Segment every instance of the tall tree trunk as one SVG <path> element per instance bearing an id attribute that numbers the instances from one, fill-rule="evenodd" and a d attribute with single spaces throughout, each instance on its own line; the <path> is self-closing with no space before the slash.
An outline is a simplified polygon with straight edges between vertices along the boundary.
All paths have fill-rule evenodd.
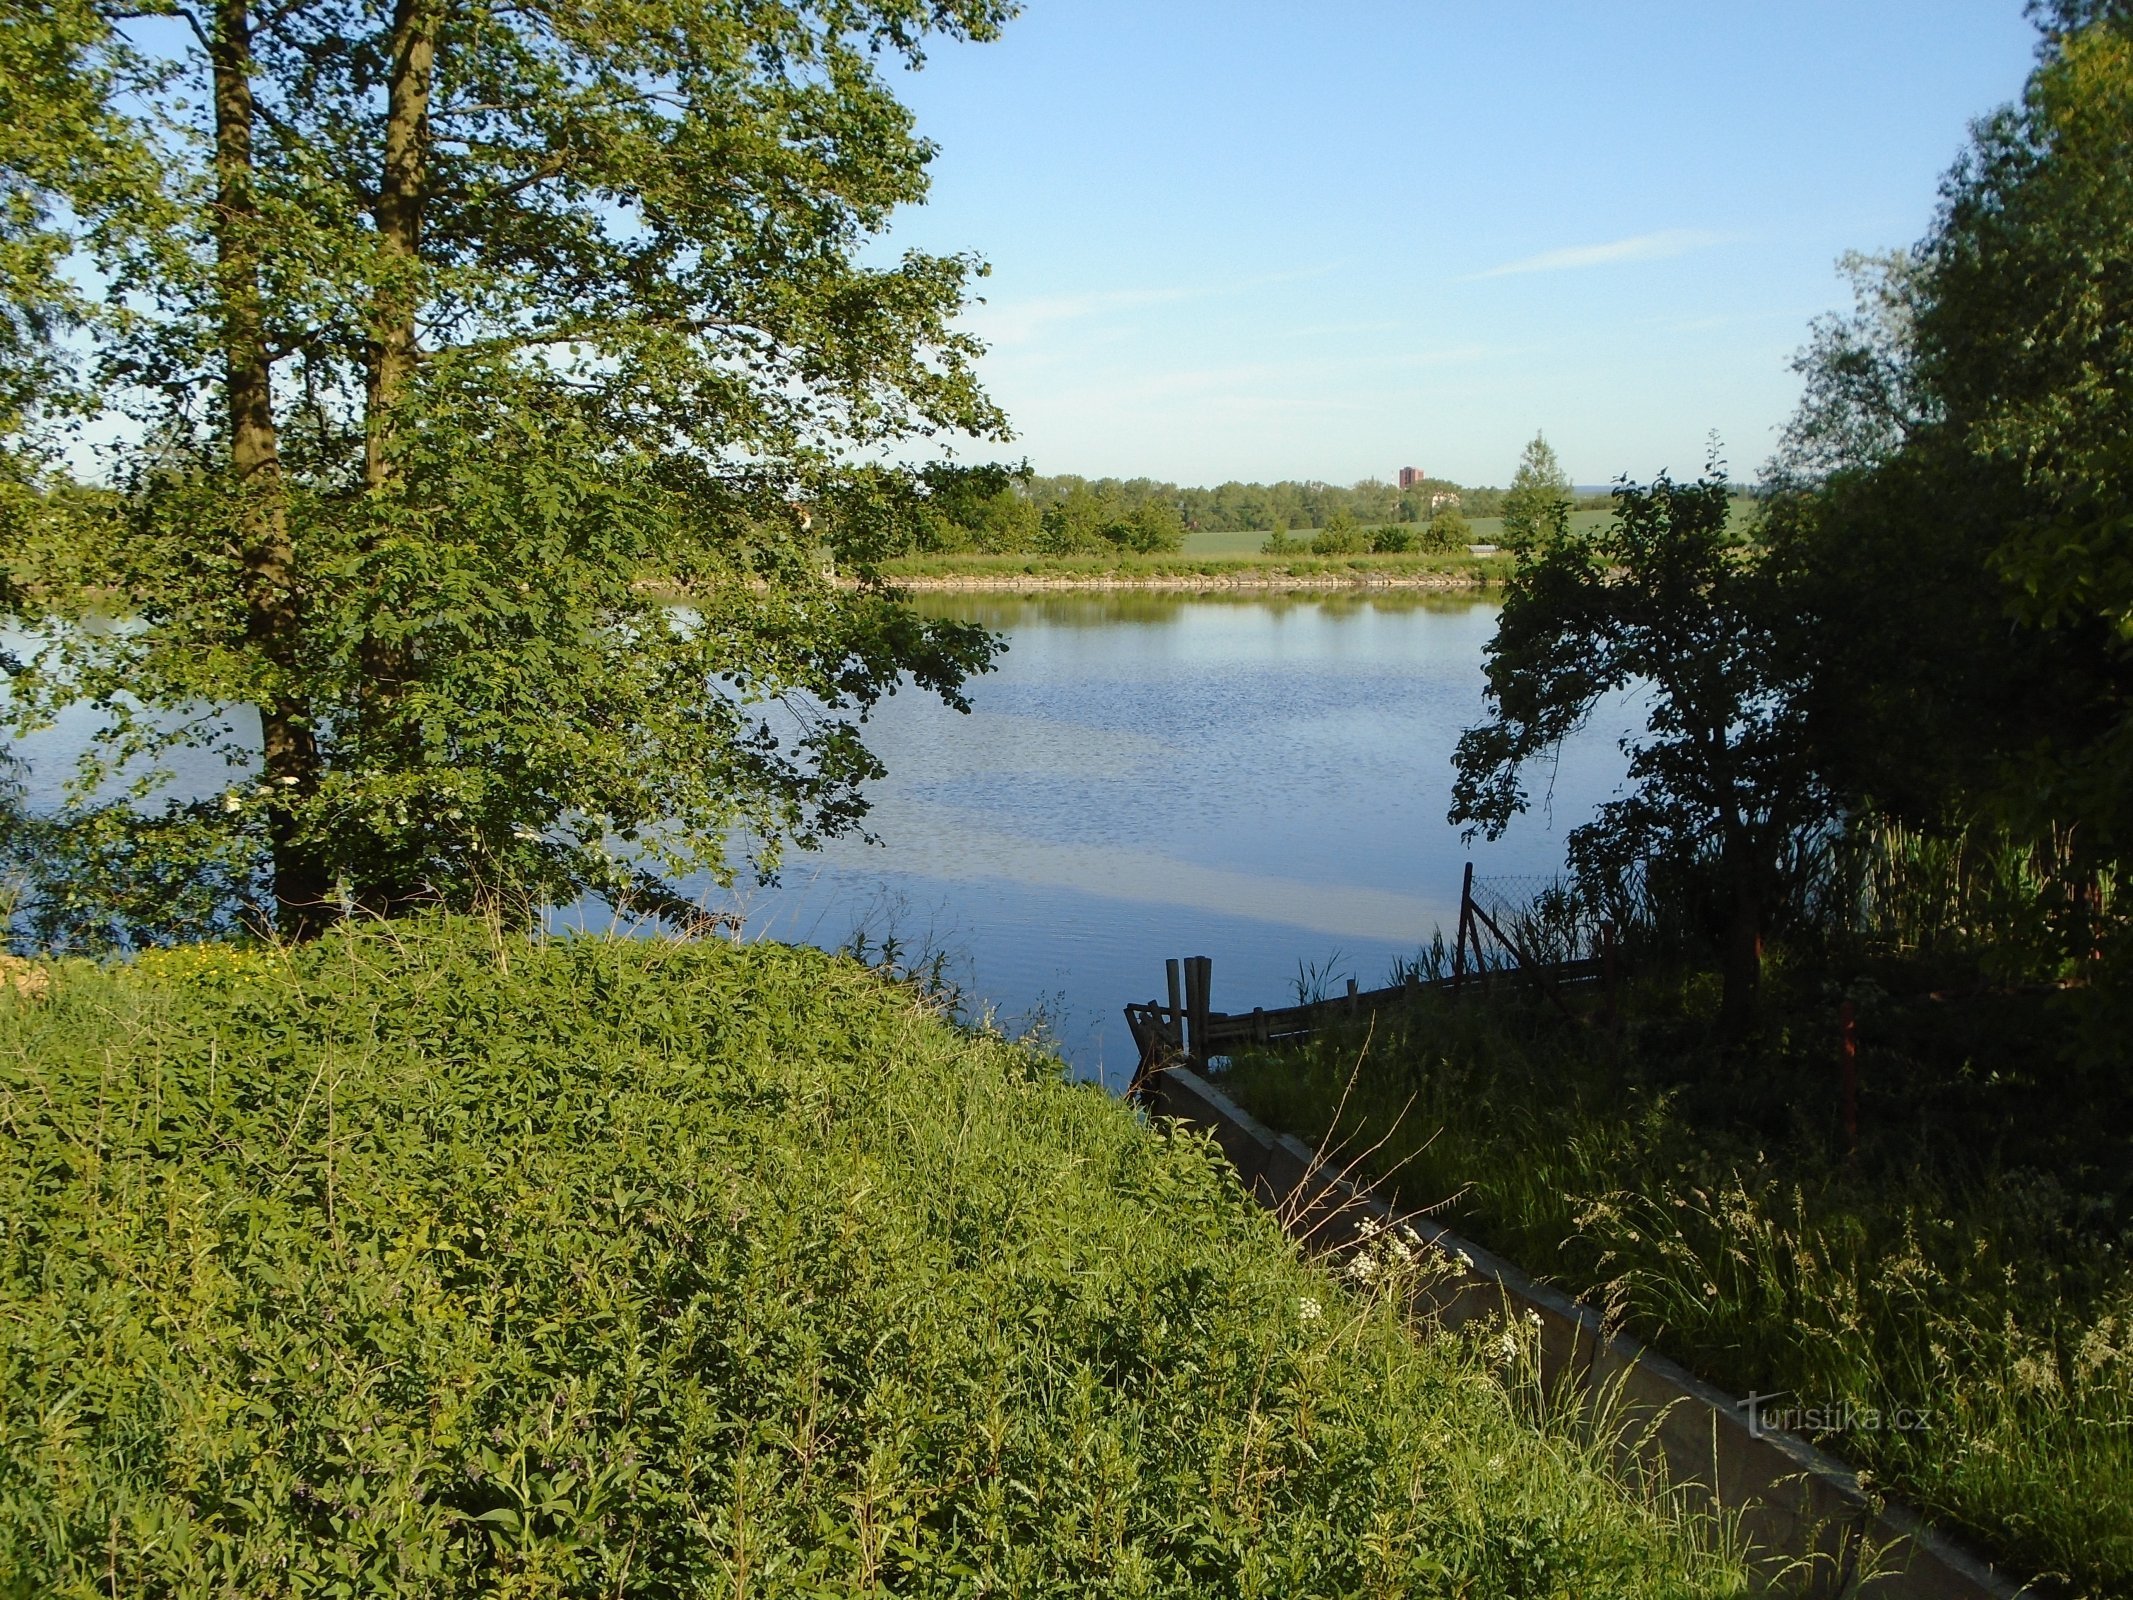
<path id="1" fill-rule="evenodd" d="M 392 412 L 414 371 L 418 353 L 415 320 L 421 294 L 420 271 L 424 198 L 430 135 L 428 112 L 435 66 L 437 18 L 435 0 L 395 0 L 383 159 L 374 218 L 380 246 L 381 272 L 373 301 L 366 423 L 365 487 L 378 490 L 389 481 Z"/>
<path id="2" fill-rule="evenodd" d="M 269 809 L 277 919 L 283 933 L 298 939 L 312 937 L 331 919 L 332 883 L 319 850 L 301 839 L 296 810 L 318 787 L 318 754 L 309 708 L 299 680 L 302 620 L 272 397 L 272 361 L 265 339 L 259 256 L 262 231 L 254 184 L 251 26 L 247 0 L 217 0 L 211 58 L 215 131 L 215 228 L 231 461 L 237 482 L 237 516 L 245 579 L 246 642 L 267 667 L 268 686 L 259 710 L 265 778 L 273 796 Z"/>
<path id="3" fill-rule="evenodd" d="M 428 114 L 436 56 L 437 0 L 396 0 L 391 38 L 384 147 L 374 217 L 379 247 L 379 272 L 371 301 L 364 485 L 372 495 L 385 491 L 392 481 L 395 413 L 419 360 L 415 317 L 420 302 L 423 210 L 430 137 Z M 359 730 L 373 760 L 382 757 L 396 767 L 413 752 L 411 742 L 392 723 L 397 704 L 414 671 L 407 649 L 372 632 L 360 644 Z M 369 915 L 395 916 L 420 898 L 421 888 L 407 862 L 378 861 L 359 874 L 353 888 L 355 902 Z"/>

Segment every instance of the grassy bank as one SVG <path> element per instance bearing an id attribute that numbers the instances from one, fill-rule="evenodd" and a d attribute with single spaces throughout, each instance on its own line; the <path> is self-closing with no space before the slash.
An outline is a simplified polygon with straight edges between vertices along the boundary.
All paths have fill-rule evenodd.
<path id="1" fill-rule="evenodd" d="M 1259 530 L 1193 530 L 1186 534 L 1182 552 L 1189 556 L 1257 556 L 1270 534 Z M 1469 518 L 1469 542 L 1477 544 L 1499 543 L 1503 535 L 1502 518 Z M 1585 510 L 1571 513 L 1571 526 L 1580 531 L 1589 531 L 1605 525 L 1612 515 L 1610 510 Z M 1290 539 L 1308 543 L 1317 530 L 1307 527 L 1291 530 Z M 1404 524 L 1409 533 L 1419 533 L 1420 529 L 1414 524 Z M 1373 529 L 1366 527 L 1363 531 L 1366 535 Z"/>
<path id="2" fill-rule="evenodd" d="M 1509 571 L 1507 558 L 1448 555 L 1263 556 L 1258 554 L 1198 555 L 1189 551 L 1145 556 L 1131 553 L 1061 557 L 968 553 L 903 556 L 884 564 L 883 571 L 894 583 L 954 583 L 1009 586 L 1032 583 L 1206 586 L 1327 587 L 1409 584 L 1454 588 L 1479 587 L 1501 580 Z"/>
<path id="3" fill-rule="evenodd" d="M 2100 1597 L 2133 1591 L 2133 1164 L 2122 1134 L 2133 1114 L 2126 1084 L 2084 1080 L 2056 1057 L 2070 996 L 1905 992 L 1857 987 L 1861 1034 L 1857 1151 L 1844 1133 L 1833 997 L 1818 993 L 1774 996 L 1775 1026 L 1751 1053 L 1730 1056 L 1714 1042 L 1715 986 L 1703 979 L 1645 979 L 1617 1029 L 1576 1027 L 1529 1003 L 1428 1000 L 1368 1038 L 1324 1039 L 1308 1052 L 1240 1057 L 1227 1075 L 1230 1089 L 1262 1119 L 1324 1145 L 1361 1153 L 1399 1196 L 1610 1310 L 1630 1330 L 1738 1393 L 1769 1394 L 1768 1417 L 1811 1435 L 2026 1573 L 2055 1575 L 2067 1592 Z"/>
<path id="4" fill-rule="evenodd" d="M 1530 1423 L 1514 1357 L 1483 1342 L 1413 1341 L 1383 1303 L 1357 1301 L 1303 1263 L 1200 1141 L 1165 1137 L 1024 1049 L 947 1028 L 916 1000 L 848 962 L 785 947 L 492 939 L 478 926 L 444 925 L 334 937 L 294 958 L 197 946 L 0 995 L 0 1593 L 1261 1594 L 1691 1595 L 1737 1587 L 1674 1523 L 1609 1483 L 1570 1438 Z"/>

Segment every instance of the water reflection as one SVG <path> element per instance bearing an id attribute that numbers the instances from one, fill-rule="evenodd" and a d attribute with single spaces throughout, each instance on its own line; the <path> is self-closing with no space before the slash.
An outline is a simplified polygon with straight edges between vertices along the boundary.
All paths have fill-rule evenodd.
<path id="1" fill-rule="evenodd" d="M 869 737 L 891 772 L 874 794 L 873 846 L 846 840 L 791 866 L 778 886 L 741 896 L 752 932 L 838 945 L 855 925 L 952 952 L 951 968 L 979 1002 L 1010 1016 L 1040 1009 L 1077 1070 L 1116 1085 L 1132 1064 L 1119 1006 L 1158 992 L 1167 955 L 1212 955 L 1216 1005 L 1238 1007 L 1290 999 L 1299 967 L 1321 965 L 1374 982 L 1452 918 L 1466 847 L 1446 821 L 1452 744 L 1480 710 L 1482 648 L 1494 629 L 1494 606 L 1410 590 L 1365 596 L 931 593 L 918 597 L 928 614 L 974 620 L 1009 638 L 997 671 L 973 682 L 968 717 L 907 694 L 884 706 Z M 1561 861 L 1561 836 L 1615 786 L 1621 762 L 1607 736 L 1586 736 L 1563 754 L 1542 813 L 1473 853 L 1482 874 L 1551 872 Z"/>
<path id="2" fill-rule="evenodd" d="M 926 614 L 977 621 L 1009 641 L 995 671 L 972 682 L 968 716 L 906 691 L 879 708 L 867 735 L 891 774 L 873 793 L 872 843 L 849 839 L 792 861 L 780 882 L 730 895 L 705 881 L 686 886 L 713 905 L 732 899 L 753 934 L 841 946 L 857 924 L 912 949 L 941 949 L 974 1003 L 1010 1018 L 1040 1010 L 1076 1070 L 1118 1085 L 1132 1064 L 1120 1006 L 1158 993 L 1166 956 L 1212 955 L 1216 1006 L 1284 1002 L 1304 965 L 1376 982 L 1453 916 L 1465 845 L 1445 820 L 1453 743 L 1481 711 L 1482 651 L 1494 628 L 1494 606 L 1426 590 L 1244 596 L 1111 591 L 1093 594 L 926 593 L 915 600 Z M 1603 716 L 1554 769 L 1542 812 L 1472 853 L 1482 874 L 1550 873 L 1562 860 L 1561 837 L 1619 782 L 1620 760 Z M 51 806 L 95 722 L 85 707 L 20 745 L 32 805 Z M 256 747 L 256 722 L 240 707 L 224 713 L 235 768 L 213 751 L 177 752 L 165 794 L 216 793 Z M 604 924 L 604 913 L 578 906 L 562 920 Z"/>
<path id="3" fill-rule="evenodd" d="M 1450 614 L 1470 611 L 1478 602 L 1474 591 L 1405 588 L 1308 591 L 1224 590 L 1184 591 L 923 591 L 910 595 L 912 606 L 924 615 L 979 622 L 990 630 L 1007 632 L 1026 627 L 1099 628 L 1121 623 L 1171 623 L 1188 608 L 1225 607 L 1253 608 L 1274 617 L 1305 612 L 1337 618 L 1371 611 L 1393 614 L 1427 611 Z"/>

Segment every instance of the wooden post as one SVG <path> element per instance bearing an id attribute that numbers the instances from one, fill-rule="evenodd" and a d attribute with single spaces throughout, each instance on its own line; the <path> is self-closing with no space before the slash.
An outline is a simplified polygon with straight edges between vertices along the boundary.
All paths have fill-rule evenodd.
<path id="1" fill-rule="evenodd" d="M 1347 1012 L 1352 1017 L 1358 1009 L 1358 1003 L 1357 999 L 1358 987 L 1357 980 L 1351 978 L 1347 980 L 1346 989 Z"/>
<path id="2" fill-rule="evenodd" d="M 1174 957 L 1165 961 L 1170 1014 L 1167 1023 L 1168 1039 L 1174 1050 L 1183 1054 L 1185 1047 L 1183 1003 L 1181 989 L 1180 962 Z"/>
<path id="3" fill-rule="evenodd" d="M 1200 1066 L 1206 1067 L 1210 1054 L 1208 1037 L 1211 979 L 1211 958 L 1196 955 L 1185 960 L 1186 1005 L 1190 1014 L 1191 1026 L 1189 1053 Z"/>
<path id="4" fill-rule="evenodd" d="M 1857 1038 L 1854 1005 L 1849 999 L 1840 1006 L 1842 1083 L 1842 1110 L 1848 1157 L 1856 1157 L 1858 1134 L 1858 1113 Z"/>
<path id="5" fill-rule="evenodd" d="M 1466 955 L 1470 924 L 1471 888 L 1473 877 L 1473 864 L 1468 860 L 1464 869 L 1455 943 L 1453 981 L 1453 992 L 1455 996 L 1463 989 L 1466 973 Z"/>
<path id="6" fill-rule="evenodd" d="M 1614 924 L 1610 921 L 1601 924 L 1603 990 L 1605 1019 L 1611 1025 L 1616 1019 L 1617 962 Z"/>

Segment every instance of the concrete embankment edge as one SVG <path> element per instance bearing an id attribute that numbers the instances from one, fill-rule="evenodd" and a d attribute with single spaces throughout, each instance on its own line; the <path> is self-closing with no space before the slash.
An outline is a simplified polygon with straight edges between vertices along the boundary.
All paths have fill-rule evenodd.
<path id="1" fill-rule="evenodd" d="M 977 592 L 1013 594 L 1133 591 L 1175 593 L 1341 593 L 1385 591 L 1416 591 L 1479 595 L 1487 591 L 1487 582 L 1460 575 L 1272 575 L 1263 577 L 1184 575 L 1137 577 L 1020 574 L 1007 576 L 976 575 L 892 576 L 888 580 L 897 587 L 912 592 Z"/>
<path id="2" fill-rule="evenodd" d="M 1449 1263 L 1417 1312 L 1450 1328 L 1484 1317 L 1527 1319 L 1537 1323 L 1541 1381 L 1560 1397 L 1606 1418 L 1606 1430 L 1628 1472 L 1654 1474 L 1735 1516 L 1766 1592 L 1817 1597 L 1866 1596 L 1876 1600 L 2010 1600 L 2035 1593 L 1998 1575 L 1987 1563 L 1926 1527 L 1914 1513 L 1861 1492 L 1856 1472 L 1802 1438 L 1753 1428 L 1746 1405 L 1603 1324 L 1599 1315 L 1481 1247 L 1423 1219 L 1402 1219 Z M 1392 1210 L 1367 1190 L 1343 1179 L 1299 1140 L 1267 1129 L 1195 1072 L 1175 1067 L 1151 1076 L 1143 1095 L 1150 1112 L 1210 1133 L 1251 1193 L 1312 1250 L 1337 1253 L 1357 1246 L 1365 1220 L 1392 1222 Z"/>

